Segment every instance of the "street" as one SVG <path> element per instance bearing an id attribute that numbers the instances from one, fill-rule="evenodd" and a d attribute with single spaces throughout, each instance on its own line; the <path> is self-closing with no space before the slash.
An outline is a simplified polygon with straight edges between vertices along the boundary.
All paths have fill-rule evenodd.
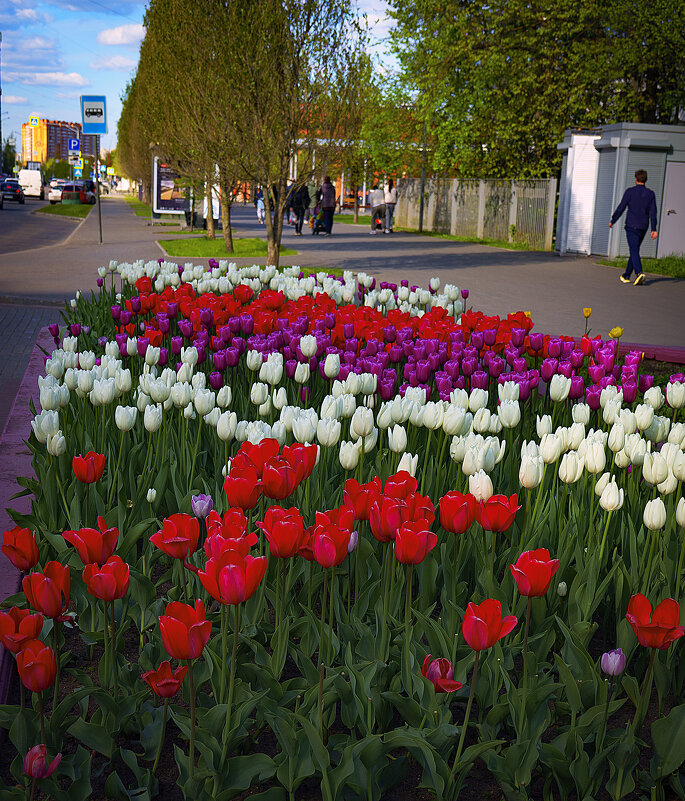
<path id="1" fill-rule="evenodd" d="M 6 254 L 24 250 L 59 244 L 65 240 L 72 232 L 79 221 L 72 219 L 41 214 L 32 214 L 39 208 L 49 205 L 47 201 L 41 201 L 34 198 L 27 198 L 24 205 L 4 199 L 4 207 L 0 212 L 0 254 Z"/>

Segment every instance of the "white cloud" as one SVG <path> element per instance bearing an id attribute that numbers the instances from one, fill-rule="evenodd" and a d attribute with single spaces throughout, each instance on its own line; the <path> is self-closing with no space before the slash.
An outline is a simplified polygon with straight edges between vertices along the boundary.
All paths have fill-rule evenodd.
<path id="1" fill-rule="evenodd" d="M 97 70 L 107 69 L 110 70 L 130 70 L 134 68 L 137 63 L 136 61 L 120 55 L 118 55 L 110 58 L 90 63 L 90 68 Z"/>
<path id="2" fill-rule="evenodd" d="M 27 85 L 58 86 L 76 86 L 80 87 L 89 85 L 89 81 L 77 72 L 66 73 L 64 72 L 45 72 L 41 73 L 31 72 L 6 72 L 4 77 L 7 83 L 17 82 Z"/>
<path id="3" fill-rule="evenodd" d="M 97 42 L 102 45 L 123 45 L 136 44 L 144 38 L 145 32 L 145 27 L 141 24 L 128 24 L 104 30 L 99 33 L 97 37 Z"/>
<path id="4" fill-rule="evenodd" d="M 18 105 L 25 104 L 29 101 L 26 97 L 11 95 L 2 95 L 2 102 L 5 104 L 14 104 Z"/>
<path id="5" fill-rule="evenodd" d="M 38 49 L 42 50 L 51 49 L 56 47 L 56 39 L 51 39 L 38 35 L 28 38 L 24 38 L 21 42 L 21 46 L 22 48 L 35 50 Z"/>

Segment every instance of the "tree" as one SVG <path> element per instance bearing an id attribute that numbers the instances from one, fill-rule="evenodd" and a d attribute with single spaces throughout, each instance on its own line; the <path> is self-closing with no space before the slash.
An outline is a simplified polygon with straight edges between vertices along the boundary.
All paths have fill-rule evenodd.
<path id="1" fill-rule="evenodd" d="M 8 137 L 4 141 L 2 148 L 2 162 L 0 171 L 6 174 L 12 174 L 16 161 L 16 148 L 14 140 Z"/>
<path id="2" fill-rule="evenodd" d="M 137 75 L 128 83 L 122 95 L 122 111 L 119 119 L 117 131 L 117 153 L 122 173 L 127 177 L 141 182 L 143 189 L 143 201 L 149 203 L 151 198 L 152 158 L 150 131 L 145 129 L 141 99 L 140 85 L 144 81 L 140 80 L 140 67 Z"/>
<path id="3" fill-rule="evenodd" d="M 556 170 L 560 159 L 555 147 L 567 127 L 590 127 L 623 119 L 648 122 L 677 120 L 685 98 L 685 54 L 683 26 L 672 24 L 685 13 L 685 0 L 659 0 L 645 6 L 631 0 L 583 0 L 543 0 L 534 5 L 527 0 L 498 0 L 486 5 L 469 0 L 452 4 L 437 0 L 391 0 L 392 15 L 397 21 L 393 42 L 403 69 L 404 82 L 429 125 L 429 136 L 433 137 L 432 167 L 471 177 L 539 177 Z"/>

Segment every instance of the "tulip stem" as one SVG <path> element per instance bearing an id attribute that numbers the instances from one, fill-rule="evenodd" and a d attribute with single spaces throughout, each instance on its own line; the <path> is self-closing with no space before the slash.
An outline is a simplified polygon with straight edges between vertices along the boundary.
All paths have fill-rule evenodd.
<path id="1" fill-rule="evenodd" d="M 36 783 L 36 779 L 34 777 L 32 780 L 29 801 L 33 801 L 35 794 Z"/>
<path id="2" fill-rule="evenodd" d="M 607 517 L 600 548 L 599 558 L 598 562 L 601 569 L 602 559 L 605 547 L 609 525 L 610 523 L 612 512 L 610 509 L 607 513 Z"/>
<path id="3" fill-rule="evenodd" d="M 608 718 L 608 713 L 611 696 L 612 695 L 614 680 L 615 678 L 612 674 L 610 681 L 605 707 L 602 725 L 597 741 L 596 750 L 596 755 L 600 752 L 603 744 L 604 738 L 606 734 L 606 729 Z"/>
<path id="4" fill-rule="evenodd" d="M 41 740 L 44 744 L 46 742 L 45 729 L 45 717 L 44 708 L 43 695 L 42 691 L 38 693 L 39 707 L 40 722 L 41 736 Z"/>
<path id="5" fill-rule="evenodd" d="M 116 484 L 117 483 L 124 443 L 125 432 L 122 429 L 121 434 L 118 458 L 115 469 L 114 476 L 111 483 L 107 501 L 107 508 L 110 508 L 113 500 Z"/>
<path id="6" fill-rule="evenodd" d="M 684 539 L 681 548 L 676 576 L 676 585 L 674 599 L 679 602 L 680 587 L 681 577 L 681 573 L 683 560 L 685 556 L 685 537 Z"/>
<path id="7" fill-rule="evenodd" d="M 226 695 L 226 672 L 227 648 L 228 609 L 226 605 L 222 603 L 221 610 L 221 626 L 222 648 L 221 681 L 221 694 L 222 700 Z"/>
<path id="8" fill-rule="evenodd" d="M 88 522 L 89 520 L 89 489 L 90 485 L 86 483 L 86 487 L 85 510 L 85 524 L 86 528 L 89 524 Z"/>
<path id="9" fill-rule="evenodd" d="M 200 418 L 198 421 L 197 434 L 193 450 L 189 487 L 192 490 L 195 472 L 196 460 L 200 442 L 201 434 L 202 422 Z"/>
<path id="10" fill-rule="evenodd" d="M 426 495 L 426 489 L 425 485 L 428 472 L 427 467 L 430 450 L 431 437 L 433 430 L 429 428 L 426 446 L 421 483 L 421 493 Z"/>
<path id="11" fill-rule="evenodd" d="M 165 732 L 167 720 L 168 698 L 164 698 L 164 703 L 162 725 L 160 735 L 160 737 L 156 754 L 154 763 L 152 769 L 152 775 L 154 776 L 159 762 L 165 738 Z"/>
<path id="12" fill-rule="evenodd" d="M 319 651 L 319 660 L 322 664 L 325 658 L 324 647 L 324 632 L 326 612 L 326 598 L 328 582 L 328 570 L 325 568 L 324 575 L 324 581 L 321 605 L 321 619 L 320 628 Z"/>
<path id="13" fill-rule="evenodd" d="M 478 669 L 480 652 L 476 651 L 470 691 L 459 743 L 452 770 L 452 776 L 456 773 L 462 752 L 469 719 L 474 696 Z"/>
<path id="14" fill-rule="evenodd" d="M 308 608 L 311 609 L 312 584 L 313 572 L 313 561 L 309 561 L 309 569 L 308 592 Z"/>
<path id="15" fill-rule="evenodd" d="M 335 564 L 332 568 L 330 593 L 329 600 L 329 629 L 326 646 L 326 656 L 329 662 L 332 662 L 332 641 L 334 633 L 334 599 L 336 570 Z"/>
<path id="16" fill-rule="evenodd" d="M 190 708 L 191 717 L 189 747 L 189 776 L 193 780 L 194 772 L 194 755 L 195 735 L 196 705 L 193 666 L 192 660 L 188 660 Z M 227 746 L 225 742 L 224 748 Z"/>
<path id="17" fill-rule="evenodd" d="M 323 742 L 323 689 L 325 670 L 325 666 L 324 662 L 320 662 L 320 669 L 319 678 L 318 699 L 317 703 L 318 711 L 318 717 L 319 735 L 322 742 Z"/>
<path id="18" fill-rule="evenodd" d="M 56 675 L 54 684 L 53 699 L 53 710 L 56 708 L 58 700 L 58 695 L 60 675 L 60 659 L 59 640 L 58 623 L 56 619 L 53 622 L 53 645 L 55 654 L 56 668 Z"/>
<path id="19" fill-rule="evenodd" d="M 527 605 L 523 654 L 523 682 L 524 694 L 527 688 L 527 663 L 528 641 L 529 630 L 532 602 L 532 597 L 528 597 Z"/>
<path id="20" fill-rule="evenodd" d="M 110 605 L 111 617 L 111 657 L 113 680 L 114 685 L 115 699 L 118 695 L 118 675 L 116 661 L 116 649 L 115 628 L 115 624 L 114 601 L 112 601 Z"/>
<path id="21" fill-rule="evenodd" d="M 224 764 L 227 756 L 231 729 L 232 707 L 238 646 L 238 640 L 240 625 L 240 604 L 234 604 L 234 623 L 233 642 L 229 683 L 226 717 L 226 721 L 224 729 L 222 755 L 220 765 L 220 771 Z"/>
<path id="22" fill-rule="evenodd" d="M 413 564 L 409 563 L 408 567 L 406 583 L 405 610 L 405 650 L 406 670 L 407 680 L 410 681 L 411 671 L 410 646 L 411 601 L 412 593 Z M 410 683 L 410 686 L 406 688 L 408 695 L 413 696 L 412 688 L 414 683 Z"/>
<path id="23" fill-rule="evenodd" d="M 638 704 L 630 729 L 630 734 L 635 734 L 636 728 L 641 728 L 644 715 L 643 708 L 648 689 L 651 689 L 651 684 L 654 661 L 658 650 L 652 647 L 648 669 L 646 674 Z"/>

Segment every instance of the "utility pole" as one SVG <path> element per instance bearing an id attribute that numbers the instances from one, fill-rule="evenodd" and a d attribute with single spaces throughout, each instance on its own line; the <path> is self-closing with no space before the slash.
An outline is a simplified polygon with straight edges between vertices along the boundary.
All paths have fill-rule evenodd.
<path id="1" fill-rule="evenodd" d="M 2 86 L 1 73 L 2 59 L 1 52 L 2 36 L 2 32 L 0 32 L 0 149 L 1 151 L 3 142 L 2 137 Z M 0 156 L 0 173 L 2 170 L 2 159 Z"/>
<path id="2" fill-rule="evenodd" d="M 423 230 L 424 206 L 424 197 L 426 168 L 426 162 L 427 156 L 426 149 L 427 127 L 425 119 L 423 124 L 422 149 L 421 173 L 420 182 L 420 193 L 419 214 L 418 231 L 420 234 Z"/>

